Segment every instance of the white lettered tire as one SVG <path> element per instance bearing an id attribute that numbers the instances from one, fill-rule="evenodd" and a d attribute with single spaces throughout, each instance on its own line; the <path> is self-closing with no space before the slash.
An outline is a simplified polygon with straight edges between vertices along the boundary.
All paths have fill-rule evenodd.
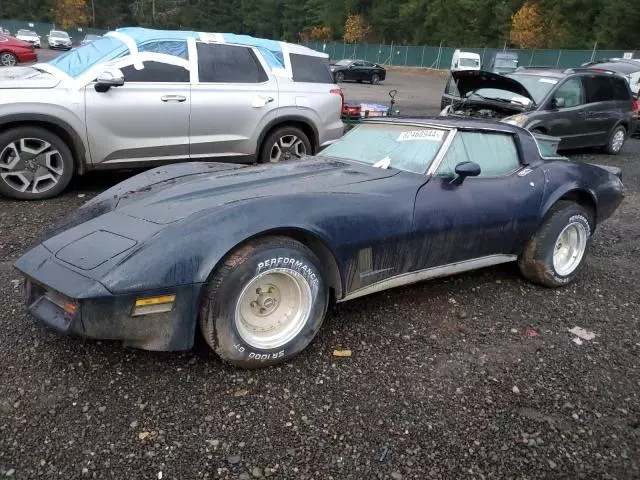
<path id="1" fill-rule="evenodd" d="M 267 237 L 249 243 L 230 253 L 213 274 L 206 287 L 203 295 L 200 316 L 200 329 L 207 343 L 225 361 L 242 368 L 258 368 L 276 364 L 291 359 L 307 347 L 319 330 L 327 310 L 328 294 L 321 264 L 312 251 L 302 244 L 286 237 Z"/>
<path id="2" fill-rule="evenodd" d="M 560 201 L 551 208 L 538 231 L 529 241 L 519 258 L 518 263 L 522 274 L 531 281 L 549 287 L 559 287 L 570 283 L 575 280 L 582 268 L 591 242 L 591 235 L 595 228 L 594 216 L 590 209 L 578 204 L 567 201 Z"/>

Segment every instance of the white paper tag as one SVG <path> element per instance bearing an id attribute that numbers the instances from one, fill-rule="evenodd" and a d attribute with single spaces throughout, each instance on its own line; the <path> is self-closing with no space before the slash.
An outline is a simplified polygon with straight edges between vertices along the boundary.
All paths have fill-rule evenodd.
<path id="1" fill-rule="evenodd" d="M 540 78 L 539 81 L 540 83 L 557 84 L 558 82 L 558 80 L 546 78 Z"/>
<path id="2" fill-rule="evenodd" d="M 402 132 L 397 139 L 398 142 L 402 141 L 419 140 L 441 141 L 444 135 L 444 131 L 435 129 L 424 129 L 422 130 L 418 130 Z"/>

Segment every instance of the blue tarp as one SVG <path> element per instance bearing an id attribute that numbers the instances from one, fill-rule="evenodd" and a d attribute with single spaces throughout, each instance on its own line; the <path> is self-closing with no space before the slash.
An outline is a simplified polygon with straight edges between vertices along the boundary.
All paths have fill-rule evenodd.
<path id="1" fill-rule="evenodd" d="M 127 46 L 120 40 L 113 37 L 105 36 L 90 43 L 73 49 L 51 61 L 49 63 L 73 77 L 77 77 L 95 65 L 121 57 L 129 53 Z M 140 52 L 151 52 L 162 53 L 188 59 L 187 42 L 188 38 L 200 39 L 200 33 L 191 31 L 179 31 L 157 30 L 134 27 L 128 27 L 115 30 L 132 38 Z M 248 36 L 225 33 L 221 36 L 225 42 L 251 46 L 258 48 L 271 68 L 284 68 L 284 58 L 280 42 Z"/>

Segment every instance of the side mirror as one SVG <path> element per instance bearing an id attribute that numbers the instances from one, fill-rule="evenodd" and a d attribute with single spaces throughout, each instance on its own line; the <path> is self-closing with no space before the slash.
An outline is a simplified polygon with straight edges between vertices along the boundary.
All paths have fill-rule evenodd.
<path id="1" fill-rule="evenodd" d="M 466 161 L 468 162 L 462 162 L 455 166 L 455 173 L 462 179 L 468 177 L 472 177 L 480 175 L 481 171 L 480 165 L 474 162 Z"/>
<path id="2" fill-rule="evenodd" d="M 551 102 L 551 107 L 555 109 L 563 108 L 565 105 L 565 99 L 561 97 L 557 98 L 553 98 Z"/>
<path id="3" fill-rule="evenodd" d="M 112 87 L 116 87 L 124 85 L 125 81 L 124 76 L 121 70 L 116 68 L 111 68 L 113 69 L 108 69 L 100 73 L 97 78 L 95 86 L 95 90 L 99 92 L 103 93 L 107 91 Z"/>

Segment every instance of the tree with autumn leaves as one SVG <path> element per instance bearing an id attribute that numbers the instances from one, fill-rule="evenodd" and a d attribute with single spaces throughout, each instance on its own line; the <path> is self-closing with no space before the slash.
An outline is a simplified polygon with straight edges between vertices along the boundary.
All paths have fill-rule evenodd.
<path id="1" fill-rule="evenodd" d="M 54 20 L 56 24 L 65 29 L 78 26 L 86 26 L 88 23 L 90 18 L 87 6 L 86 0 L 55 0 L 54 13 Z"/>
<path id="2" fill-rule="evenodd" d="M 89 26 L 95 13 L 95 27 L 108 29 L 135 25 L 168 29 L 179 28 L 199 31 L 240 33 L 293 42 L 303 40 L 390 43 L 413 45 L 441 45 L 451 47 L 483 47 L 502 48 L 505 42 L 521 47 L 588 49 L 597 41 L 599 48 L 640 50 L 640 11 L 634 1 L 626 0 L 0 0 L 0 18 L 47 22 L 62 26 Z"/>
<path id="3" fill-rule="evenodd" d="M 552 15 L 542 15 L 538 4 L 533 2 L 527 1 L 520 7 L 512 17 L 510 35 L 510 40 L 512 44 L 522 48 L 551 48 L 561 43 L 564 32 L 564 26 L 558 21 L 556 16 Z"/>

